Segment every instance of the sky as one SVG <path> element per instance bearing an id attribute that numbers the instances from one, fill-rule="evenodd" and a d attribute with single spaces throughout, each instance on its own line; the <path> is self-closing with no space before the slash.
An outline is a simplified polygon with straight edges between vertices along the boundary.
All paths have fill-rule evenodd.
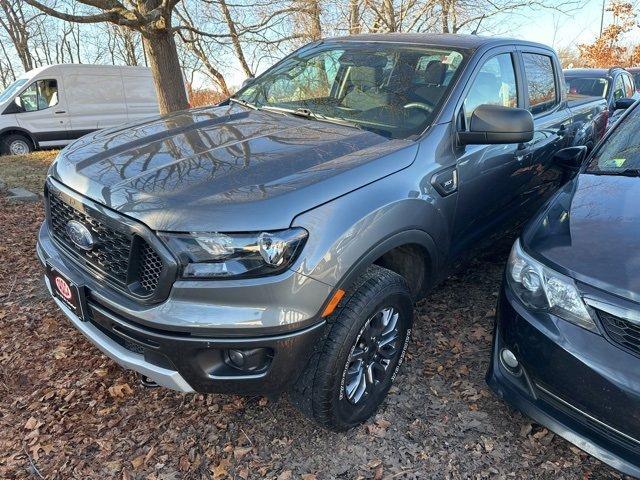
<path id="1" fill-rule="evenodd" d="M 561 48 L 582 43 L 592 43 L 600 33 L 600 26 L 603 1 L 599 0 L 587 0 L 585 6 L 569 16 L 552 10 L 540 10 L 534 14 L 527 12 L 520 15 L 507 15 L 504 21 L 515 22 L 515 28 L 510 29 L 509 35 L 519 38 L 535 41 L 549 45 L 555 48 Z M 605 26 L 611 21 L 611 13 L 605 12 L 604 22 Z"/>

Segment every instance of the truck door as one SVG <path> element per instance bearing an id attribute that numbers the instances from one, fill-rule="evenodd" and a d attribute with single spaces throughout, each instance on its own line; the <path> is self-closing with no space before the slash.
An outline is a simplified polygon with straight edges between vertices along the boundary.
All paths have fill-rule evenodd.
<path id="1" fill-rule="evenodd" d="M 529 178 L 529 174 L 526 170 L 526 153 L 519 144 L 506 144 L 502 145 L 478 145 L 456 146 L 454 153 L 457 158 L 458 190 L 458 200 L 452 238 L 456 239 L 451 252 L 452 257 L 456 257 L 459 252 L 468 251 L 475 245 L 479 246 L 495 234 L 502 233 L 508 221 L 519 207 L 524 188 Z M 467 129 L 471 115 L 478 106 L 484 104 L 500 105 L 510 107 L 524 107 L 521 74 L 517 61 L 517 53 L 511 47 L 503 47 L 491 51 L 482 58 L 471 77 L 462 99 L 456 118 L 458 131 Z"/>
<path id="2" fill-rule="evenodd" d="M 528 220 L 540 207 L 559 187 L 564 176 L 562 169 L 553 159 L 555 152 L 571 144 L 572 133 L 572 113 L 568 106 L 560 66 L 551 52 L 544 49 L 537 49 L 533 47 L 527 47 L 520 52 L 524 74 L 525 100 L 527 107 L 534 117 L 534 138 L 522 148 L 526 159 L 522 166 L 529 171 L 529 180 L 523 200 L 522 221 Z"/>
<path id="3" fill-rule="evenodd" d="M 16 97 L 14 110 L 18 125 L 29 132 L 38 142 L 40 146 L 60 145 L 68 142 L 69 119 L 66 109 L 66 105 L 60 87 L 59 78 L 52 77 L 35 80 Z"/>

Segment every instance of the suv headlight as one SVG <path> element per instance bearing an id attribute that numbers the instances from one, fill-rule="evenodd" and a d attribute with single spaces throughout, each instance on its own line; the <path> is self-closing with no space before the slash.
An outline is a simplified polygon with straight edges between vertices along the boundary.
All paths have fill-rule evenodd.
<path id="1" fill-rule="evenodd" d="M 520 244 L 520 240 L 517 240 L 512 248 L 507 267 L 507 280 L 512 290 L 527 307 L 538 310 L 546 310 L 566 320 L 589 330 L 597 332 L 597 327 L 588 310 L 573 280 L 553 270 L 532 258 L 523 251 Z"/>
<path id="2" fill-rule="evenodd" d="M 180 234 L 164 233 L 159 236 L 179 258 L 183 267 L 183 278 L 227 278 L 252 277 L 276 274 L 288 268 L 293 262 L 307 239 L 307 231 L 301 228 L 292 228 L 287 230 L 271 232 L 230 234 L 218 233 L 196 233 Z"/>

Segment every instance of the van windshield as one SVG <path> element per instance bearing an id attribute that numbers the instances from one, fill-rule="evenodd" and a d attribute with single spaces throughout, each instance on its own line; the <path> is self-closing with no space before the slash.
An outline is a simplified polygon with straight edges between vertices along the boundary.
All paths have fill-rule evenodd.
<path id="1" fill-rule="evenodd" d="M 351 42 L 340 44 L 325 44 L 295 53 L 236 94 L 235 99 L 263 109 L 301 114 L 322 121 L 340 121 L 392 138 L 404 138 L 420 133 L 432 122 L 439 107 L 453 84 L 464 58 L 463 54 L 457 51 L 438 48 L 396 44 L 365 44 Z"/>
<path id="2" fill-rule="evenodd" d="M 17 93 L 17 91 L 28 81 L 25 79 L 18 79 L 7 87 L 0 95 L 0 103 L 3 103 L 9 99 Z"/>

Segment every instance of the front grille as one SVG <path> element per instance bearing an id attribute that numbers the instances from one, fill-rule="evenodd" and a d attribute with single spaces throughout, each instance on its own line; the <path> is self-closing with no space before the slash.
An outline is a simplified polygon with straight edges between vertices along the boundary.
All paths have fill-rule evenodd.
<path id="1" fill-rule="evenodd" d="M 631 321 L 621 318 L 598 309 L 598 314 L 605 330 L 608 335 L 613 342 L 629 350 L 640 356 L 640 325 L 631 322 Z"/>
<path id="2" fill-rule="evenodd" d="M 116 231 L 108 227 L 103 223 L 66 203 L 55 194 L 50 194 L 49 199 L 51 230 L 53 236 L 67 251 L 80 258 L 99 271 L 107 275 L 121 287 L 126 287 L 129 260 L 132 244 L 132 237 Z M 76 246 L 69 237 L 66 229 L 67 223 L 72 220 L 76 220 L 86 226 L 91 232 L 96 242 L 95 247 L 90 250 L 85 250 Z"/>
<path id="3" fill-rule="evenodd" d="M 48 206 L 49 224 L 52 237 L 65 253 L 75 259 L 83 267 L 92 273 L 97 273 L 113 286 L 127 293 L 143 298 L 152 296 L 159 288 L 161 278 L 166 269 L 162 258 L 146 240 L 135 233 L 128 223 L 122 223 L 119 228 L 114 228 L 97 213 L 83 205 L 76 205 L 74 201 L 66 201 L 64 195 L 53 189 L 48 189 Z M 94 246 L 89 250 L 82 249 L 73 242 L 67 232 L 67 223 L 72 220 L 79 222 L 89 229 L 95 241 Z"/>

